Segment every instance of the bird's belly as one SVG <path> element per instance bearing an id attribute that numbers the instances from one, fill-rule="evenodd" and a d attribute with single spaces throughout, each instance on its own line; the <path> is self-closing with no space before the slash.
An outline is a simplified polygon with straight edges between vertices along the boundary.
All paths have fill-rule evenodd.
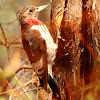
<path id="1" fill-rule="evenodd" d="M 22 40 L 23 44 L 23 46 L 29 58 L 31 63 L 35 63 L 40 60 L 41 57 L 43 53 L 40 48 L 39 43 L 38 45 L 37 41 L 32 39 L 33 40 Z"/>

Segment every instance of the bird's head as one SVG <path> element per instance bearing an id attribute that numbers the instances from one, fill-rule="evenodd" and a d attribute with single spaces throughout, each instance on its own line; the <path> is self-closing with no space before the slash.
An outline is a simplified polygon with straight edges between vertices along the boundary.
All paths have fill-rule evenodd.
<path id="1" fill-rule="evenodd" d="M 38 24 L 40 21 L 37 19 L 39 12 L 46 8 L 50 6 L 50 4 L 41 6 L 38 7 L 30 6 L 26 8 L 25 7 L 20 11 L 19 16 L 19 20 L 21 25 L 24 24 L 30 24 L 28 25 L 34 24 Z"/>

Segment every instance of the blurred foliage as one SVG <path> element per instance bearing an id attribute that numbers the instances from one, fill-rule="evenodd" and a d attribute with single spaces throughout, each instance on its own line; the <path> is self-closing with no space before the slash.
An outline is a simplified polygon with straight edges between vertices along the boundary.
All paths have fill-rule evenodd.
<path id="1" fill-rule="evenodd" d="M 87 94 L 86 99 L 89 100 L 95 100 L 92 94 L 88 93 L 90 94 Z"/>
<path id="2" fill-rule="evenodd" d="M 0 96 L 0 100 L 7 100 L 4 96 Z"/>

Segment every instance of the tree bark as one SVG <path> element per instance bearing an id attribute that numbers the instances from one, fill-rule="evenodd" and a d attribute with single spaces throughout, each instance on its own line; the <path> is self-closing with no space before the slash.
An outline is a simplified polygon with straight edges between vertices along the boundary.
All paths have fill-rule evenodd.
<path id="1" fill-rule="evenodd" d="M 61 4 L 59 0 L 52 0 L 51 21 L 51 33 L 55 41 L 58 39 L 58 47 L 55 65 L 53 67 L 53 71 L 56 77 L 59 81 L 57 81 L 58 83 L 59 89 L 60 87 L 61 100 L 78 100 L 81 98 L 81 94 L 78 93 L 78 91 L 83 85 L 84 87 L 84 83 L 87 84 L 91 83 L 91 76 L 93 72 L 94 60 L 95 59 L 97 60 L 98 57 L 95 51 L 97 51 L 94 49 L 97 49 L 95 43 L 94 45 L 95 40 L 94 39 L 95 37 L 93 33 L 93 25 L 92 25 L 94 20 L 93 7 L 95 6 L 96 8 L 96 4 L 94 4 L 94 1 L 98 2 L 97 1 L 99 0 L 92 0 L 93 1 L 87 0 L 62 0 Z M 57 37 L 57 36 L 60 32 L 60 38 Z M 59 8 L 60 10 L 57 9 Z"/>

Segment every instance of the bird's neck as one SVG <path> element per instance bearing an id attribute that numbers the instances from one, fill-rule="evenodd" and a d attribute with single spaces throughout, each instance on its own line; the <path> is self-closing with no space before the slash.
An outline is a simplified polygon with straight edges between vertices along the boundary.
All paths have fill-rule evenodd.
<path id="1" fill-rule="evenodd" d="M 28 19 L 25 23 L 27 25 L 31 26 L 35 25 L 39 25 L 39 24 L 41 21 L 36 18 L 32 19 Z"/>

